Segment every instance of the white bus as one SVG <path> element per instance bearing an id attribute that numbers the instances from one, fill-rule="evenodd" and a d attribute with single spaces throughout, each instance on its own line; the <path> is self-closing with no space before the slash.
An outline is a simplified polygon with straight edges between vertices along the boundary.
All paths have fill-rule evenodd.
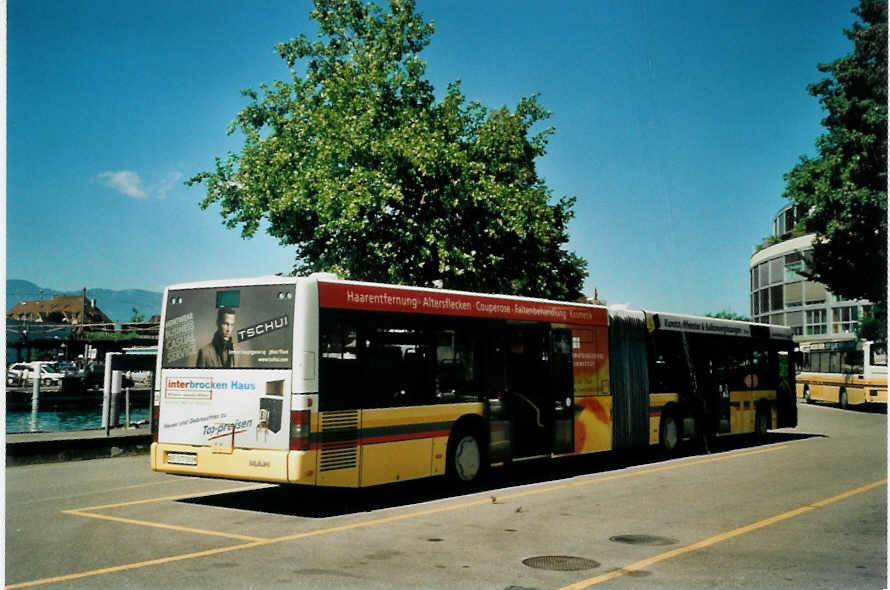
<path id="1" fill-rule="evenodd" d="M 807 344 L 801 347 L 800 373 L 796 377 L 796 386 L 797 396 L 807 402 L 823 402 L 836 404 L 844 409 L 851 405 L 886 405 L 888 377 L 886 345 L 867 341 L 845 341 Z"/>

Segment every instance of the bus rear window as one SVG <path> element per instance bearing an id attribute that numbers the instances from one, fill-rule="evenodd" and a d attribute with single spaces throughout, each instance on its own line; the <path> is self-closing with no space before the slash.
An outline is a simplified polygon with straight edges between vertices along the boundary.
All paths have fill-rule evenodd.
<path id="1" fill-rule="evenodd" d="M 238 290 L 209 288 L 170 291 L 167 301 L 165 322 L 163 328 L 162 367 L 167 368 L 288 368 L 292 366 L 292 343 L 294 316 L 294 285 L 263 285 L 244 287 Z"/>
<path id="2" fill-rule="evenodd" d="M 217 303 L 217 308 L 238 308 L 240 305 L 240 291 L 235 290 L 233 291 L 218 291 L 216 295 Z"/>
<path id="3" fill-rule="evenodd" d="M 881 344 L 873 344 L 871 348 L 871 355 L 870 364 L 873 366 L 887 366 L 887 355 L 886 346 Z"/>

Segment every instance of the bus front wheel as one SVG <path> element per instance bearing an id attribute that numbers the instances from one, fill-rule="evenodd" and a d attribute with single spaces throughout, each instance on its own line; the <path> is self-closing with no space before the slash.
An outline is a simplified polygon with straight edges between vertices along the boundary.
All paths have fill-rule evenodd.
<path id="1" fill-rule="evenodd" d="M 848 399 L 846 390 L 841 390 L 839 396 L 839 407 L 842 409 L 848 409 Z"/>
<path id="2" fill-rule="evenodd" d="M 807 404 L 811 404 L 812 402 L 809 389 L 810 388 L 806 387 L 804 389 L 803 396 L 804 400 Z"/>
<path id="3" fill-rule="evenodd" d="M 447 472 L 452 480 L 467 484 L 478 479 L 483 469 L 483 450 L 478 438 L 475 434 L 469 431 L 463 430 L 454 433 L 449 442 L 447 457 Z"/>

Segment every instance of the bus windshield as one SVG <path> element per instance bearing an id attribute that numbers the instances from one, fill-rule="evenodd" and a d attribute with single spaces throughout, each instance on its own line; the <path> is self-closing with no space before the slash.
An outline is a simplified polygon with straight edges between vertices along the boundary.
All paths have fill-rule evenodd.
<path id="1" fill-rule="evenodd" d="M 284 284 L 237 287 L 172 290 L 168 292 L 163 338 L 162 368 L 290 368 L 292 364 L 293 321 L 294 315 L 294 286 Z"/>

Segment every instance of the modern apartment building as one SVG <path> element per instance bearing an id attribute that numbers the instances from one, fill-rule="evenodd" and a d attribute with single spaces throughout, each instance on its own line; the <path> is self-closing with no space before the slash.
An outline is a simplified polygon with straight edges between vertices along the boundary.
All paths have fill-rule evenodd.
<path id="1" fill-rule="evenodd" d="M 794 226 L 799 217 L 794 205 L 789 205 L 782 208 L 773 218 L 773 237 L 762 244 L 751 257 L 749 266 L 750 278 L 750 315 L 755 321 L 791 327 L 796 342 L 816 342 L 846 340 L 855 340 L 855 330 L 859 320 L 871 304 L 866 300 L 850 301 L 833 294 L 822 284 L 807 279 L 799 273 L 805 268 L 812 249 L 815 234 L 797 235 Z"/>

